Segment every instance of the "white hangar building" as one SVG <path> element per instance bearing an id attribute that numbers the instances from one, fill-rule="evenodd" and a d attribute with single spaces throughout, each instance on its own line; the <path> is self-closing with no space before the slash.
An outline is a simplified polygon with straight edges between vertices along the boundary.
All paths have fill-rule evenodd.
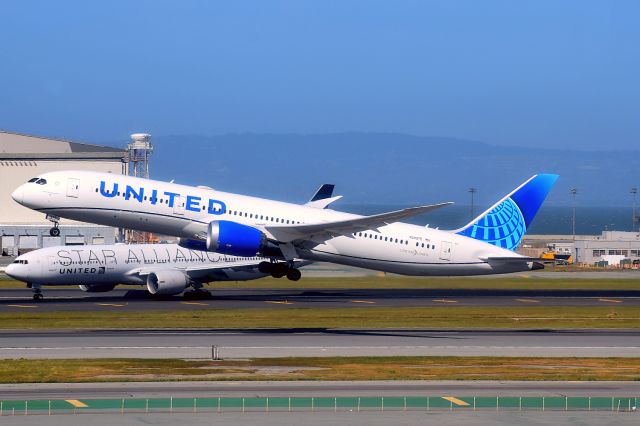
<path id="1" fill-rule="evenodd" d="M 128 164 L 127 150 L 116 148 L 20 134 L 0 131 L 0 251 L 3 256 L 15 256 L 19 253 L 38 248 L 57 245 L 98 244 L 111 244 L 115 242 L 117 232 L 115 228 L 77 222 L 62 219 L 59 226 L 60 235 L 56 237 L 50 236 L 51 222 L 46 219 L 44 215 L 20 205 L 10 197 L 15 188 L 42 173 L 51 171 L 75 169 L 108 172 L 116 174 L 127 174 Z"/>

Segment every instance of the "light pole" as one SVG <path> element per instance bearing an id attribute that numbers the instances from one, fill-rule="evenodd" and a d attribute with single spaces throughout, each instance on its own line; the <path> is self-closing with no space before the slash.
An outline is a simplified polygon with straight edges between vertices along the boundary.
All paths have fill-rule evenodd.
<path id="1" fill-rule="evenodd" d="M 470 187 L 468 191 L 470 193 L 471 197 L 471 206 L 470 211 L 471 215 L 471 219 L 472 221 L 475 217 L 474 212 L 474 195 L 477 191 L 478 190 L 474 187 Z"/>
<path id="2" fill-rule="evenodd" d="M 631 194 L 633 198 L 632 205 L 632 232 L 635 232 L 636 228 L 637 217 L 636 216 L 636 197 L 638 192 L 638 188 L 636 187 L 632 187 L 630 191 L 630 195 Z"/>
<path id="3" fill-rule="evenodd" d="M 576 202 L 577 188 L 571 188 L 570 193 L 572 197 L 572 231 L 574 251 L 574 256 L 573 262 L 578 264 L 578 251 L 576 247 L 575 234 L 576 236 Z"/>
<path id="4" fill-rule="evenodd" d="M 577 188 L 573 188 L 569 190 L 572 197 L 572 233 L 574 242 L 575 242 L 576 226 L 576 196 L 578 191 Z"/>

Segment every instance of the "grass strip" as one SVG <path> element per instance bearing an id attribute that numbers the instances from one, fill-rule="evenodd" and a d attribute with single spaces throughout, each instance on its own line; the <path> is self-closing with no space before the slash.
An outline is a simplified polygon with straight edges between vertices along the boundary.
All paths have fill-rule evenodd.
<path id="1" fill-rule="evenodd" d="M 327 308 L 292 308 L 286 304 L 267 309 L 205 309 L 162 311 L 82 311 L 38 312 L 34 310 L 0 313 L 0 329 L 90 329 L 113 328 L 228 328 L 232 329 L 247 328 L 432 328 L 459 329 L 498 328 L 539 329 L 596 328 L 637 328 L 640 323 L 640 307 L 600 307 L 584 306 L 576 307 L 534 306 L 512 307 L 472 307 L 458 306 L 436 307 L 399 307 Z"/>
<path id="2" fill-rule="evenodd" d="M 215 288 L 262 289 L 342 289 L 346 288 L 353 289 L 486 289 L 525 290 L 596 290 L 640 290 L 640 271 L 637 279 L 613 278 L 580 278 L 581 273 L 577 272 L 570 278 L 546 278 L 537 277 L 529 278 L 525 275 L 518 277 L 435 277 L 366 276 L 358 277 L 304 277 L 300 282 L 294 282 L 284 279 L 264 278 L 257 280 L 238 282 L 215 282 L 208 288 L 215 293 Z M 22 289 L 26 288 L 24 283 L 8 278 L 0 280 L 0 289 Z M 124 286 L 120 288 L 142 289 L 142 287 L 130 286 Z M 77 289 L 77 286 L 64 286 L 59 288 L 70 288 Z"/>
<path id="3" fill-rule="evenodd" d="M 227 380 L 267 380 L 271 381 L 300 380 L 499 380 L 626 381 L 640 381 L 640 358 L 553 358 L 531 357 L 331 357 L 327 358 L 292 358 L 210 361 L 193 361 L 177 359 L 77 359 L 55 360 L 3 360 L 3 367 L 0 371 L 0 383 L 94 382 L 133 381 Z"/>

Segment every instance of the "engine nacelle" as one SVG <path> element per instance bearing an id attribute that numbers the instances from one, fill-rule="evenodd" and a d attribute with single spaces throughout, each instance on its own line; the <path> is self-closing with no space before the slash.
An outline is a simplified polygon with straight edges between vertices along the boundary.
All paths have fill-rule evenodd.
<path id="1" fill-rule="evenodd" d="M 212 221 L 208 226 L 206 245 L 207 250 L 229 255 L 245 257 L 252 257 L 259 253 L 265 253 L 269 246 L 266 236 L 259 230 L 250 226 L 245 225 L 235 222 L 222 220 L 220 221 Z"/>
<path id="2" fill-rule="evenodd" d="M 180 271 L 172 270 L 168 270 L 164 271 L 159 271 L 150 273 L 147 278 L 147 288 L 149 292 L 154 295 L 176 295 L 181 293 L 189 286 L 189 280 L 186 274 Z"/>
<path id="3" fill-rule="evenodd" d="M 181 247 L 192 250 L 203 251 L 207 251 L 207 245 L 205 241 L 199 240 L 180 238 L 178 238 L 178 245 Z"/>
<path id="4" fill-rule="evenodd" d="M 90 293 L 99 293 L 112 291 L 116 286 L 116 284 L 94 284 L 92 285 L 79 285 L 79 287 L 82 291 Z"/>

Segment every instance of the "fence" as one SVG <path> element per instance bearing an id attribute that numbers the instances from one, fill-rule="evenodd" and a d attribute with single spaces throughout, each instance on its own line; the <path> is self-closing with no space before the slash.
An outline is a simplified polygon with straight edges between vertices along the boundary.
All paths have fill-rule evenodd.
<path id="1" fill-rule="evenodd" d="M 365 411 L 557 411 L 602 411 L 625 412 L 636 411 L 638 397 L 513 397 L 509 396 L 491 397 L 449 397 L 407 396 L 405 397 L 268 397 L 170 398 L 83 399 L 79 400 L 10 400 L 0 401 L 0 416 L 41 414 L 126 413 L 244 412 Z"/>

